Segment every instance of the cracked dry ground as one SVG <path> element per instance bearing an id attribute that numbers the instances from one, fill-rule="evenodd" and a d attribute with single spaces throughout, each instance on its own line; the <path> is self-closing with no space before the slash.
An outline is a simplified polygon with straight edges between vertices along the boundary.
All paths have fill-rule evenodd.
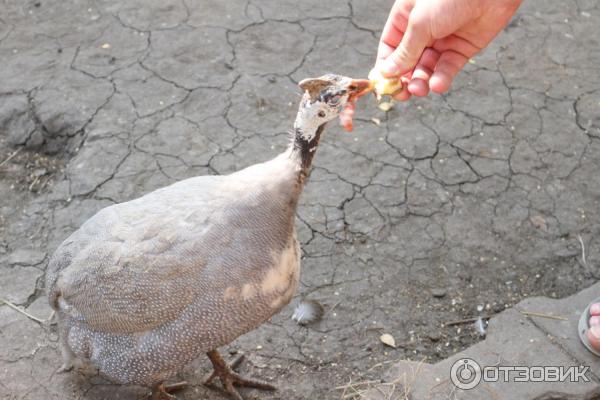
<path id="1" fill-rule="evenodd" d="M 299 298 L 307 296 L 323 303 L 328 311 L 321 323 L 304 329 L 290 320 L 292 304 L 265 325 L 234 342 L 228 349 L 249 355 L 242 371 L 271 380 L 280 386 L 279 392 L 259 394 L 263 399 L 337 399 L 342 394 L 331 387 L 377 378 L 390 363 L 400 358 L 438 360 L 463 349 L 478 339 L 472 325 L 444 325 L 449 321 L 496 313 L 527 296 L 563 297 L 593 283 L 600 272 L 599 206 L 600 190 L 600 76 L 600 8 L 594 0 L 528 1 L 502 35 L 461 74 L 450 94 L 412 101 L 383 114 L 370 100 L 360 103 L 354 133 L 348 135 L 332 124 L 320 147 L 309 185 L 301 199 L 297 221 L 304 258 Z M 101 207 L 133 198 L 169 183 L 199 174 L 225 174 L 270 157 L 284 149 L 299 97 L 296 81 L 331 71 L 361 78 L 369 71 L 390 1 L 343 0 L 321 1 L 115 1 L 3 0 L 0 11 L 0 296 L 45 319 L 50 311 L 43 293 L 43 272 L 56 245 Z M 142 398 L 145 389 L 114 385 L 96 376 L 54 373 L 60 364 L 55 328 L 42 326 L 5 306 L 0 308 L 0 399 L 61 399 Z M 201 358 L 181 374 L 193 384 L 179 395 L 184 399 L 222 399 L 222 395 L 199 384 L 210 365 Z M 377 338 L 384 332 L 392 334 L 400 345 L 397 349 L 384 348 Z M 580 238 L 587 252 L 583 263 Z"/>

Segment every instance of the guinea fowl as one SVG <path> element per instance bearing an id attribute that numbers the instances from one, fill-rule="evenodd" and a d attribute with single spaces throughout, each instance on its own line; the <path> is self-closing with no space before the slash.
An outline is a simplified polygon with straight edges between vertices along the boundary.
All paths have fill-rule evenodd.
<path id="1" fill-rule="evenodd" d="M 152 192 L 134 200 L 104 208 L 88 220 L 59 246 L 49 264 L 46 281 L 49 302 L 57 314 L 64 370 L 69 370 L 76 359 L 91 363 L 106 377 L 119 383 L 153 387 L 154 398 L 171 397 L 164 382 L 205 352 L 213 364 L 214 372 L 209 380 L 219 377 L 226 391 L 234 398 L 241 399 L 234 385 L 274 389 L 270 384 L 241 377 L 222 359 L 217 349 L 261 325 L 290 301 L 298 286 L 300 267 L 300 254 L 294 223 L 297 203 L 326 123 L 336 118 L 342 109 L 373 88 L 369 82 L 331 74 L 300 82 L 303 94 L 295 121 L 292 141 L 287 150 L 273 159 L 225 176 L 202 176 L 184 180 Z"/>

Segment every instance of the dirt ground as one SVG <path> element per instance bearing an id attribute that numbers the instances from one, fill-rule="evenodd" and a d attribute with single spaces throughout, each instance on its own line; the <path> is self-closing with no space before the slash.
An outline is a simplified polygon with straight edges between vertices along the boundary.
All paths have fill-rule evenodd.
<path id="1" fill-rule="evenodd" d="M 491 316 L 529 296 L 564 297 L 592 284 L 600 274 L 600 117 L 600 9 L 594 0 L 529 1 L 486 52 L 474 58 L 448 95 L 416 99 L 383 113 L 370 98 L 359 105 L 353 134 L 331 124 L 319 148 L 312 176 L 300 203 L 297 224 L 304 257 L 300 291 L 292 303 L 268 323 L 232 343 L 223 354 L 248 356 L 240 371 L 275 382 L 281 389 L 275 393 L 243 392 L 250 399 L 339 399 L 347 383 L 379 379 L 389 364 L 400 359 L 438 361 L 480 340 L 474 324 L 462 320 Z M 298 102 L 298 80 L 331 72 L 364 78 L 369 70 L 391 1 L 190 1 L 7 0 L 0 2 L 0 279 L 0 296 L 43 319 L 50 313 L 43 290 L 44 269 L 56 245 L 98 210 L 190 176 L 228 173 L 283 152 Z M 0 306 L 0 399 L 142 399 L 147 389 L 119 386 L 85 373 L 55 374 L 61 363 L 55 328 L 38 324 L 6 306 Z M 210 366 L 201 358 L 181 373 L 192 385 L 179 393 L 180 399 L 222 399 L 223 394 L 200 385 Z M 327 312 L 320 323 L 303 328 L 290 319 L 294 307 L 303 297 L 321 301 Z M 385 347 L 378 338 L 385 332 L 395 337 L 397 348 Z"/>

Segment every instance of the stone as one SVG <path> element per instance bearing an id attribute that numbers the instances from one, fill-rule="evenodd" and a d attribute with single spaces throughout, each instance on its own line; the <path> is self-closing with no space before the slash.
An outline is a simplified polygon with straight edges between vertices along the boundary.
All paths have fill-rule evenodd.
<path id="1" fill-rule="evenodd" d="M 247 73 L 256 74 L 272 73 L 277 74 L 289 74 L 301 65 L 304 55 L 310 48 L 314 38 L 299 25 L 281 21 L 269 21 L 264 23 L 250 26 L 238 33 L 232 33 L 231 39 L 236 55 L 235 67 L 242 66 Z M 277 31 L 279 35 L 273 35 L 272 31 Z"/>
<path id="2" fill-rule="evenodd" d="M 11 267 L 6 267 L 0 266 L 0 271 L 2 274 L 2 280 L 0 280 L 0 290 L 1 296 L 10 302 L 18 305 L 26 303 L 30 297 L 35 294 L 37 280 L 39 279 L 43 272 L 36 268 L 19 266 Z"/>
<path id="3" fill-rule="evenodd" d="M 410 398 L 414 400 L 425 399 L 443 399 L 450 395 L 458 399 L 476 399 L 487 397 L 491 392 L 497 399 L 529 399 L 556 398 L 560 396 L 585 398 L 594 396 L 600 393 L 600 382 L 597 377 L 600 370 L 600 361 L 583 347 L 576 332 L 580 314 L 585 307 L 597 296 L 600 283 L 577 294 L 562 300 L 555 300 L 539 297 L 524 300 L 513 309 L 508 310 L 491 319 L 486 339 L 464 351 L 436 364 L 430 364 L 405 360 L 396 363 L 386 372 L 386 382 L 396 382 L 396 385 L 384 384 L 377 388 L 369 391 L 364 397 L 370 400 L 384 399 L 381 394 L 389 396 L 410 391 Z M 453 385 L 447 377 L 453 365 L 463 359 L 468 359 L 482 367 L 489 366 L 560 366 L 564 368 L 580 365 L 589 366 L 588 381 L 582 379 L 578 381 L 553 382 L 547 381 L 542 384 L 519 382 L 515 382 L 513 376 L 508 382 L 500 381 L 494 382 L 485 380 L 470 390 L 462 390 Z M 525 311 L 537 314 L 524 315 Z M 545 316 L 556 316 L 558 319 Z"/>
<path id="4" fill-rule="evenodd" d="M 39 250 L 32 249 L 28 248 L 20 248 L 12 251 L 9 255 L 7 261 L 9 265 L 34 266 L 39 264 L 46 258 L 46 253 Z"/>
<path id="5" fill-rule="evenodd" d="M 232 59 L 225 28 L 205 27 L 196 29 L 188 26 L 179 26 L 169 30 L 162 30 L 154 32 L 152 36 L 152 44 L 149 55 L 142 62 L 143 66 L 154 72 L 165 81 L 173 83 L 185 89 L 191 90 L 203 87 L 211 87 L 225 89 L 231 85 L 235 77 L 235 73 L 226 66 Z"/>

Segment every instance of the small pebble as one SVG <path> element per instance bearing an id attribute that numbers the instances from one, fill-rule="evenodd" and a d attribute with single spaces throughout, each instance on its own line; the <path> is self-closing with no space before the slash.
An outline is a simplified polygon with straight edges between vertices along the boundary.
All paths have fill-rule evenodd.
<path id="1" fill-rule="evenodd" d="M 47 169 L 42 167 L 43 168 L 38 168 L 34 170 L 32 174 L 34 178 L 35 177 L 39 177 L 38 178 L 43 176 L 47 174 L 48 173 Z"/>
<path id="2" fill-rule="evenodd" d="M 440 340 L 441 338 L 441 334 L 438 332 L 434 331 L 428 335 L 428 337 L 432 342 L 436 342 Z"/>
<path id="3" fill-rule="evenodd" d="M 446 296 L 447 292 L 445 289 L 441 288 L 433 288 L 431 291 L 432 296 L 436 298 L 442 298 Z"/>
<path id="4" fill-rule="evenodd" d="M 504 310 L 505 308 L 503 304 L 496 304 L 492 306 L 492 310 L 494 313 L 498 313 Z"/>

